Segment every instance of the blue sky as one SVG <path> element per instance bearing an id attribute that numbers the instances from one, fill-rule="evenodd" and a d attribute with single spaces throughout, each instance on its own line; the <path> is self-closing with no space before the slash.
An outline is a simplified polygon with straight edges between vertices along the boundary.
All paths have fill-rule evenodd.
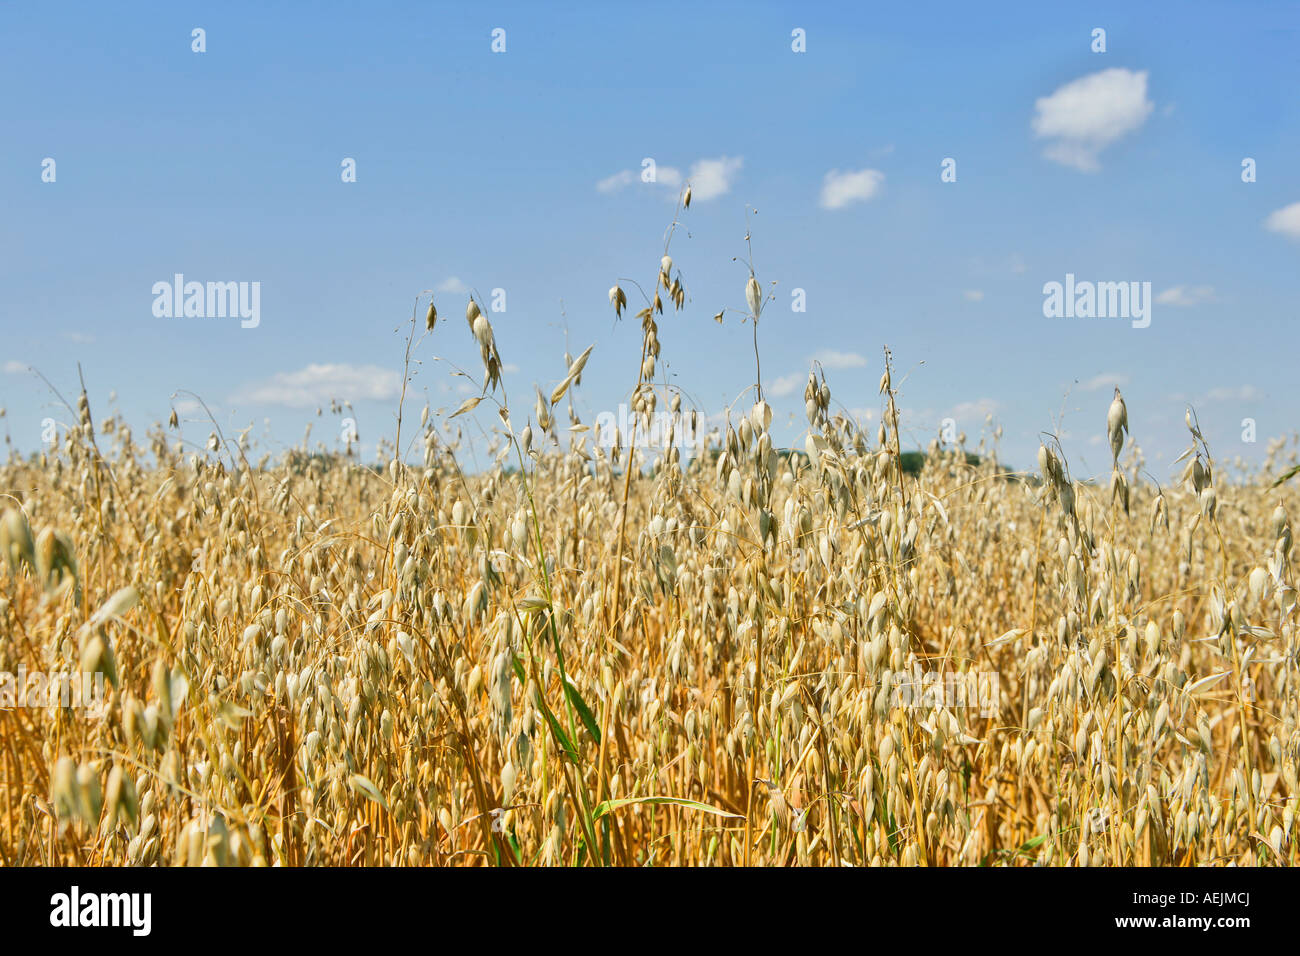
<path id="1" fill-rule="evenodd" d="M 695 198 L 671 246 L 690 299 L 660 319 L 661 373 L 713 415 L 753 384 L 751 329 L 721 308 L 744 309 L 746 206 L 759 280 L 778 283 L 759 327 L 764 382 L 785 442 L 802 445 L 802 385 L 813 357 L 825 359 L 834 402 L 878 418 L 882 345 L 894 351 L 910 442 L 923 446 L 949 416 L 974 442 L 990 412 L 1003 429 L 1002 458 L 1031 467 L 1039 432 L 1059 427 L 1076 476 L 1107 470 L 1103 425 L 1113 383 L 1123 387 L 1134 435 L 1162 481 L 1187 440 L 1182 411 L 1194 401 L 1216 456 L 1261 461 L 1269 437 L 1290 435 L 1300 423 L 1295 373 L 1300 268 L 1300 6 L 1294 3 L 1044 4 L 386 4 L 0 4 L 0 207 L 0 426 L 24 452 L 39 447 L 42 418 L 67 418 L 29 365 L 71 395 L 79 360 L 101 417 L 111 391 L 137 435 L 168 414 L 178 388 L 201 394 L 228 432 L 249 426 L 271 451 L 312 436 L 337 445 L 337 418 L 315 416 L 328 397 L 352 400 L 365 453 L 392 428 L 404 339 L 395 333 L 420 290 L 434 289 L 444 323 L 420 345 L 415 401 L 452 411 L 463 397 L 449 362 L 480 374 L 459 288 L 506 291 L 506 312 L 491 314 L 517 417 L 565 374 L 563 355 L 596 344 L 577 401 L 585 421 L 620 404 L 634 385 L 641 338 L 635 318 L 615 324 L 606 291 L 621 276 L 652 286 L 676 190 L 638 181 L 643 157 L 694 182 Z M 1146 329 L 1121 318 L 1045 318 L 1043 286 L 1070 273 L 1080 280 L 1150 282 L 1155 300 Z M 245 329 L 236 318 L 156 318 L 152 286 L 178 273 L 190 280 L 260 282 L 260 325 Z M 184 404 L 185 439 L 202 443 L 211 427 Z M 343 158 L 356 159 L 357 182 L 341 182 Z M 957 182 L 941 182 L 941 161 L 956 160 Z M 1242 442 L 1244 417 L 1257 421 L 1257 443 Z M 206 31 L 206 53 L 191 51 L 192 29 Z M 807 312 L 790 311 L 794 288 L 805 290 Z M 492 52 L 492 29 L 505 29 L 506 52 Z M 791 51 L 793 29 L 806 31 L 806 53 Z M 1256 182 L 1241 181 L 1245 157 L 1256 160 Z M 1096 27 L 1106 30 L 1106 53 L 1091 51 Z M 42 182 L 43 159 L 55 159 L 56 181 Z"/>

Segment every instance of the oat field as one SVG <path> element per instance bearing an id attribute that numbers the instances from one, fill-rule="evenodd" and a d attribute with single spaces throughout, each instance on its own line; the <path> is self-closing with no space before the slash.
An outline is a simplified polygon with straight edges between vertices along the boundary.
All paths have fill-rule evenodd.
<path id="1" fill-rule="evenodd" d="M 510 382 L 490 319 L 470 300 L 465 318 L 482 357 L 481 393 L 458 409 L 398 414 L 381 467 L 303 449 L 273 459 L 214 427 L 206 448 L 181 446 L 174 419 L 139 437 L 124 422 L 97 418 L 84 392 L 69 410 L 79 424 L 53 449 L 0 467 L 0 670 L 8 675 L 102 674 L 103 695 L 78 708 L 8 681 L 0 717 L 0 861 L 7 865 L 977 866 L 1287 865 L 1295 862 L 1300 703 L 1293 520 L 1300 507 L 1281 444 L 1260 474 L 1227 480 L 1190 409 L 1180 479 L 1158 486 L 1142 459 L 1118 390 L 1105 418 L 1114 468 L 1108 482 L 1072 478 L 1069 446 L 1046 435 L 1036 466 L 1021 472 L 999 462 L 994 445 L 930 444 L 920 473 L 904 468 L 891 360 L 885 350 L 878 427 L 865 432 L 838 410 L 831 379 L 815 368 L 805 388 L 806 440 L 794 450 L 773 445 L 771 408 L 756 385 L 697 454 L 670 439 L 702 428 L 704 414 L 659 380 L 659 322 L 686 298 L 668 250 L 649 283 L 610 289 L 611 310 L 642 328 L 641 357 L 587 350 L 559 383 Z M 624 366 L 637 423 L 627 434 L 603 435 L 574 411 L 584 366 Z M 404 335 L 406 367 L 441 337 L 468 334 L 423 297 Z M 469 470 L 453 434 L 471 418 L 496 434 L 492 467 Z M 753 276 L 743 290 L 758 368 L 764 286 Z M 670 423 L 657 448 L 643 440 L 653 415 Z"/>

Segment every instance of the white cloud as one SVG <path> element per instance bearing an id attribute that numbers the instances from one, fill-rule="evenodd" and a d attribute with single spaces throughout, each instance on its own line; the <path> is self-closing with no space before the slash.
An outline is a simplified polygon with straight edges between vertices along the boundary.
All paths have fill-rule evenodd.
<path id="1" fill-rule="evenodd" d="M 1291 238 L 1300 239 L 1300 202 L 1296 202 L 1271 213 L 1265 222 L 1265 227 L 1271 231 L 1282 233 Z"/>
<path id="2" fill-rule="evenodd" d="M 1098 155 L 1102 149 L 1143 124 L 1154 108 L 1147 96 L 1147 71 L 1132 71 L 1121 68 L 1111 68 L 1079 78 L 1060 87 L 1048 96 L 1037 99 L 1032 127 L 1036 136 L 1051 140 L 1045 151 L 1047 158 L 1085 172 L 1094 172 L 1099 168 Z"/>
<path id="3" fill-rule="evenodd" d="M 630 185 L 638 178 L 632 170 L 624 170 L 596 182 L 596 189 L 603 193 L 611 193 Z"/>
<path id="4" fill-rule="evenodd" d="M 969 272 L 972 277 L 1001 279 L 1011 275 L 1018 275 L 1026 273 L 1028 268 L 1023 256 L 1017 252 L 996 261 L 990 261 L 981 256 L 977 256 L 971 259 L 969 265 Z"/>
<path id="5" fill-rule="evenodd" d="M 693 201 L 706 201 L 725 194 L 730 190 L 733 179 L 743 166 L 743 158 L 722 156 L 714 159 L 702 159 L 692 164 L 688 180 L 691 186 Z"/>
<path id="6" fill-rule="evenodd" d="M 1079 384 L 1081 390 L 1087 392 L 1095 391 L 1127 384 L 1129 380 L 1129 376 L 1125 374 L 1116 372 L 1102 372 Z"/>
<path id="7" fill-rule="evenodd" d="M 437 286 L 436 291 L 440 293 L 453 294 L 464 294 L 469 292 L 468 286 L 456 276 L 450 276 Z"/>
<path id="8" fill-rule="evenodd" d="M 75 344 L 90 344 L 95 341 L 95 337 L 91 334 L 75 331 L 62 332 L 62 338 Z"/>
<path id="9" fill-rule="evenodd" d="M 1210 286 L 1204 286 L 1190 287 L 1179 285 L 1165 290 L 1157 295 L 1155 301 L 1162 304 L 1187 307 L 1214 300 L 1214 288 Z"/>
<path id="10" fill-rule="evenodd" d="M 623 170 L 597 182 L 596 187 L 599 192 L 606 193 L 612 193 L 641 182 L 641 171 L 631 170 Z M 663 186 L 674 190 L 680 186 L 683 177 L 679 169 L 669 166 L 655 166 L 655 179 L 645 184 L 655 186 Z"/>
<path id="11" fill-rule="evenodd" d="M 1264 392 L 1252 385 L 1243 385 L 1236 387 L 1217 387 L 1209 390 L 1206 397 L 1207 401 L 1256 401 L 1264 398 Z"/>
<path id="12" fill-rule="evenodd" d="M 797 373 L 777 378 L 766 390 L 774 397 L 785 397 L 794 393 L 806 380 L 806 376 Z"/>
<path id="13" fill-rule="evenodd" d="M 841 352 L 827 349 L 819 352 L 813 357 L 827 369 L 842 369 L 861 368 L 867 365 L 866 358 L 857 353 L 849 352 Z"/>
<path id="14" fill-rule="evenodd" d="M 668 198 L 675 200 L 684 181 L 691 184 L 693 202 L 706 201 L 716 198 L 729 192 L 734 179 L 743 166 L 743 157 L 721 157 L 696 160 L 690 167 L 689 174 L 684 176 L 680 169 L 672 166 L 656 165 L 655 178 L 649 185 L 663 188 L 670 194 Z M 614 193 L 632 185 L 641 183 L 641 170 L 623 170 L 596 182 L 596 189 L 602 193 Z"/>
<path id="15" fill-rule="evenodd" d="M 822 208 L 833 210 L 842 208 L 852 202 L 869 200 L 877 194 L 886 176 L 880 170 L 868 169 L 841 172 L 837 169 L 832 169 L 825 174 L 820 200 Z"/>
<path id="16" fill-rule="evenodd" d="M 245 386 L 236 397 L 239 401 L 256 404 L 267 404 L 301 408 L 318 405 L 335 399 L 355 402 L 361 400 L 392 400 L 400 395 L 401 377 L 395 370 L 374 365 L 339 364 L 312 364 L 294 372 L 281 372 L 262 382 Z"/>
<path id="17" fill-rule="evenodd" d="M 968 422 L 983 422 L 986 416 L 995 414 L 1001 406 L 995 399 L 985 397 L 974 401 L 962 402 L 952 408 L 950 415 L 960 426 Z"/>
<path id="18" fill-rule="evenodd" d="M 965 290 L 962 294 L 967 301 L 974 302 L 982 301 L 984 297 L 984 292 L 981 290 L 975 289 L 973 290 Z"/>
<path id="19" fill-rule="evenodd" d="M 820 363 L 825 369 L 840 370 L 863 368 L 868 364 L 867 359 L 856 352 L 843 352 L 831 349 L 823 349 L 811 357 L 808 361 Z M 778 378 L 766 389 L 772 397 L 786 397 L 801 389 L 808 380 L 808 372 L 796 372 Z"/>
<path id="20" fill-rule="evenodd" d="M 27 371 L 28 367 L 25 363 L 14 360 L 6 361 L 3 367 L 3 372 L 7 374 L 20 374 Z"/>

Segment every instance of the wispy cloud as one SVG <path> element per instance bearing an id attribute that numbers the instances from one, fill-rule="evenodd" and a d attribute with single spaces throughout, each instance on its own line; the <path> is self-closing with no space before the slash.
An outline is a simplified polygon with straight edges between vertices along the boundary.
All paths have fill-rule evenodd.
<path id="1" fill-rule="evenodd" d="M 1165 290 L 1158 294 L 1155 299 L 1156 303 L 1184 307 L 1188 307 L 1214 300 L 1214 287 L 1208 285 L 1192 287 L 1178 285 Z"/>
<path id="2" fill-rule="evenodd" d="M 1029 269 L 1021 253 L 1016 252 L 1002 259 L 995 261 L 986 260 L 983 256 L 976 256 L 970 260 L 969 270 L 972 277 L 1002 279 L 1011 276 L 1024 274 Z"/>
<path id="3" fill-rule="evenodd" d="M 202 403 L 195 399 L 191 398 L 180 398 L 173 403 L 173 407 L 180 416 L 196 414 L 202 411 L 204 407 Z M 217 410 L 216 406 L 209 404 L 207 408 L 215 414 Z"/>
<path id="4" fill-rule="evenodd" d="M 315 406 L 334 399 L 356 402 L 362 400 L 392 400 L 400 394 L 401 378 L 396 370 L 373 365 L 338 364 L 311 364 L 297 371 L 281 372 L 264 381 L 250 384 L 238 391 L 232 400 L 252 404 L 278 405 L 297 408 Z"/>
<path id="5" fill-rule="evenodd" d="M 952 407 L 949 414 L 956 422 L 960 423 L 978 421 L 982 422 L 986 417 L 997 413 L 1001 406 L 997 400 L 986 397 L 972 401 L 962 402 Z"/>
<path id="6" fill-rule="evenodd" d="M 1268 230 L 1280 233 L 1294 239 L 1300 239 L 1300 201 L 1272 212 L 1265 221 L 1265 226 Z"/>
<path id="7" fill-rule="evenodd" d="M 806 380 L 806 376 L 799 373 L 795 373 L 779 377 L 766 389 L 773 397 L 785 397 L 794 393 Z"/>
<path id="8" fill-rule="evenodd" d="M 597 181 L 596 186 L 597 191 L 603 193 L 611 193 L 619 190 L 635 182 L 637 178 L 635 173 L 630 170 L 623 170 Z"/>
<path id="9" fill-rule="evenodd" d="M 833 349 L 823 349 L 809 357 L 808 361 L 820 363 L 827 370 L 846 370 L 866 367 L 869 361 L 863 356 L 855 352 L 841 351 Z M 786 397 L 801 389 L 807 381 L 809 372 L 793 372 L 780 377 L 767 387 L 766 391 L 775 397 Z"/>
<path id="10" fill-rule="evenodd" d="M 1233 387 L 1218 387 L 1211 389 L 1206 393 L 1205 400 L 1199 404 L 1208 402 L 1237 401 L 1247 402 L 1252 401 L 1257 401 L 1265 397 L 1263 392 L 1255 386 L 1249 385 L 1242 385 Z"/>
<path id="11" fill-rule="evenodd" d="M 854 171 L 842 171 L 834 168 L 825 174 L 819 203 L 824 209 L 834 210 L 842 208 L 854 202 L 867 201 L 874 197 L 879 191 L 885 178 L 884 172 L 873 169 L 865 169 Z"/>
<path id="12" fill-rule="evenodd" d="M 12 360 L 4 362 L 3 369 L 4 374 L 20 374 L 28 371 L 28 365 L 24 362 Z"/>
<path id="13" fill-rule="evenodd" d="M 708 201 L 723 195 L 730 191 L 735 178 L 743 166 L 743 157 L 720 156 L 715 158 L 705 158 L 695 161 L 685 177 L 678 167 L 659 165 L 655 166 L 655 179 L 644 184 L 666 190 L 674 201 L 683 182 L 691 183 L 693 202 Z M 629 169 L 620 171 L 596 182 L 596 190 L 609 195 L 642 182 L 642 171 Z"/>
<path id="14" fill-rule="evenodd" d="M 867 359 L 858 353 L 826 349 L 820 351 L 813 357 L 815 361 L 820 362 L 826 369 L 842 369 L 861 368 L 867 366 Z"/>
<path id="15" fill-rule="evenodd" d="M 1079 383 L 1079 390 L 1089 392 L 1116 387 L 1127 384 L 1129 380 L 1129 376 L 1123 373 L 1115 372 L 1103 372 Z"/>
<path id="16" fill-rule="evenodd" d="M 733 180 L 743 166 L 743 157 L 722 157 L 699 160 L 692 165 L 688 179 L 692 189 L 692 201 L 706 201 L 725 194 L 730 191 Z"/>
<path id="17" fill-rule="evenodd" d="M 978 302 L 984 300 L 984 293 L 982 290 L 973 289 L 963 291 L 963 297 L 970 302 Z"/>
<path id="18" fill-rule="evenodd" d="M 451 294 L 465 294 L 469 292 L 469 288 L 462 280 L 455 276 L 451 276 L 446 279 L 436 287 L 436 291 L 440 293 Z"/>
<path id="19" fill-rule="evenodd" d="M 1046 158 L 1085 172 L 1094 172 L 1099 169 L 1098 154 L 1106 147 L 1128 133 L 1140 128 L 1155 107 L 1147 95 L 1147 71 L 1133 71 L 1121 68 L 1111 68 L 1085 76 L 1063 85 L 1049 95 L 1036 100 L 1032 128 L 1037 137 L 1049 140 L 1045 153 Z"/>
<path id="20" fill-rule="evenodd" d="M 623 170 L 597 181 L 596 186 L 597 191 L 603 193 L 611 193 L 634 183 L 637 179 L 636 174 L 629 170 Z"/>

